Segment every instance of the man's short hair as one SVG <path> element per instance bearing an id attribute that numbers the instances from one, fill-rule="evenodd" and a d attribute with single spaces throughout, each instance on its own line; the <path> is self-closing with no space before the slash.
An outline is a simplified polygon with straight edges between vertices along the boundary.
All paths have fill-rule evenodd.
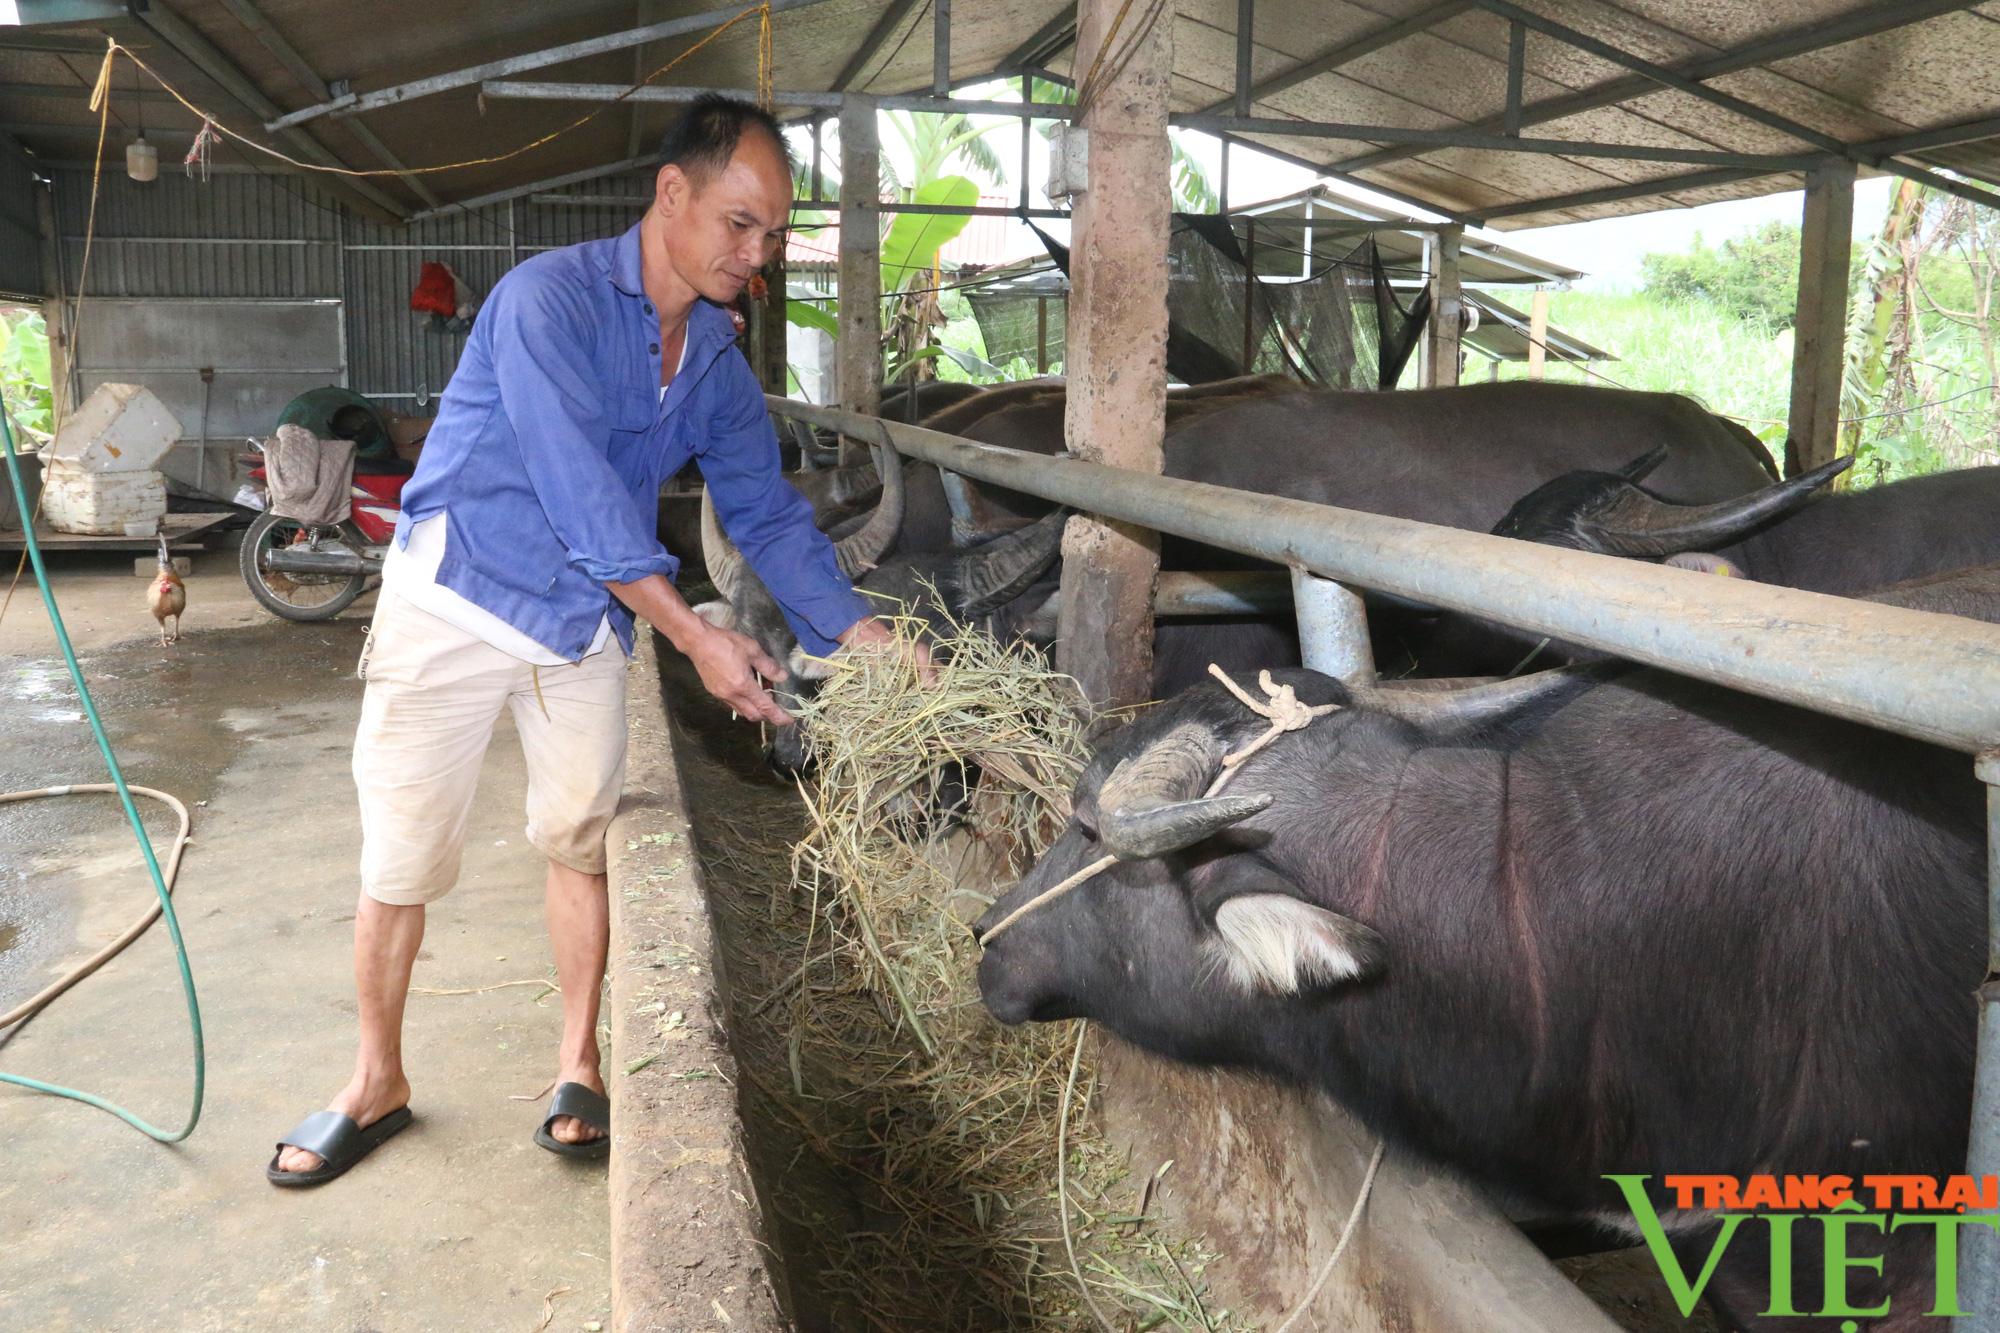
<path id="1" fill-rule="evenodd" d="M 675 164 L 699 187 L 728 166 L 745 131 L 762 132 L 777 146 L 790 174 L 798 167 L 776 118 L 768 111 L 752 103 L 717 93 L 706 93 L 695 99 L 667 130 L 659 146 L 664 164 Z"/>

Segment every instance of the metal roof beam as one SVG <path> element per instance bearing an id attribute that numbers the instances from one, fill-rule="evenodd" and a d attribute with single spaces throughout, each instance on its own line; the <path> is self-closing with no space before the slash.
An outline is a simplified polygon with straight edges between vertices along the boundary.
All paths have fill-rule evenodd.
<path id="1" fill-rule="evenodd" d="M 845 63 L 831 85 L 832 90 L 837 92 L 849 89 L 871 60 L 915 6 L 917 0 L 893 0 Z"/>
<path id="2" fill-rule="evenodd" d="M 1605 61 L 1622 66 L 1658 84 L 1733 112 L 1744 118 L 1782 132 L 1823 151 L 1846 155 L 1847 145 L 1829 134 L 1693 79 L 1521 7 L 1508 0 L 1474 0 L 1481 9 L 1555 39 Z"/>
<path id="3" fill-rule="evenodd" d="M 0 50 L 5 50 L 70 55 L 102 56 L 106 48 L 103 42 L 74 37 L 25 31 L 17 27 L 0 27 Z"/>
<path id="4" fill-rule="evenodd" d="M 92 91 L 91 84 L 82 82 L 65 84 L 8 82 L 3 87 L 7 96 L 50 97 L 74 99 L 81 105 L 86 105 Z M 132 90 L 121 87 L 113 91 L 113 101 L 177 104 L 171 94 L 162 89 L 146 89 Z"/>
<path id="5" fill-rule="evenodd" d="M 1436 202 L 1405 193 L 1391 187 L 1364 181 L 1328 168 L 1325 164 L 1232 135 L 1219 135 L 1225 144 L 1232 144 L 1301 167 L 1318 175 L 1341 181 L 1352 186 L 1365 189 L 1407 207 L 1437 215 L 1455 223 L 1468 226 L 1481 226 L 1481 219 L 1470 214 L 1454 211 Z"/>
<path id="6" fill-rule="evenodd" d="M 625 171 L 658 165 L 663 159 L 657 152 L 590 168 L 578 170 L 431 208 L 411 215 L 409 222 L 414 223 L 453 213 L 471 210 L 570 185 L 598 179 Z"/>
<path id="7" fill-rule="evenodd" d="M 1622 64 L 1649 79 L 1778 130 L 1820 148 L 1833 157 L 1905 177 L 1939 190 L 1989 207 L 2000 208 L 2000 194 L 1959 182 L 1844 142 L 1811 127 L 1741 99 L 1700 84 L 1674 72 L 1523 9 L 1507 0 L 1474 0 L 1482 9 L 1522 24 L 1603 59 Z"/>
<path id="8" fill-rule="evenodd" d="M 1740 48 L 1691 62 L 1678 71 L 1686 79 L 1698 82 L 1865 38 L 1974 6 L 1963 0 L 1911 0 L 1888 6 L 1870 1 L 1844 15 L 1777 33 Z M 1551 121 L 1625 102 L 1654 90 L 1658 85 L 1646 76 L 1633 74 L 1523 107 L 1520 121 L 1524 126 Z M 1393 147 L 1347 159 L 1335 165 L 1344 172 L 1359 172 L 1421 154 L 1421 149 Z M 1504 128 L 1504 113 L 1474 120 L 1467 128 L 1498 131 Z"/>
<path id="9" fill-rule="evenodd" d="M 1026 41 L 1003 58 L 996 68 L 996 75 L 1031 71 L 1041 78 L 1039 70 L 1077 40 L 1077 10 L 1074 2 L 1064 6 Z"/>
<path id="10" fill-rule="evenodd" d="M 948 96 L 952 90 L 951 75 L 951 0 L 933 0 L 933 95 L 940 97 Z"/>
<path id="11" fill-rule="evenodd" d="M 279 109 L 230 59 L 183 19 L 156 0 L 136 17 L 223 90 L 259 118 L 277 115 Z M 333 174 L 326 183 L 371 217 L 398 223 L 403 220 L 402 206 L 367 181 Z M 315 139 L 298 129 L 288 129 L 280 136 L 304 158 L 319 165 L 346 169 L 345 164 Z"/>
<path id="12" fill-rule="evenodd" d="M 0 122 L 0 133 L 21 137 L 40 138 L 70 135 L 88 138 L 94 142 L 99 134 L 99 123 L 95 120 L 87 122 L 58 123 L 54 122 Z M 182 142 L 192 140 L 197 132 L 193 127 L 174 128 L 149 126 L 145 132 L 149 140 Z M 114 125 L 111 132 L 114 136 L 122 133 L 125 127 Z M 120 151 L 115 142 L 111 146 L 114 153 Z"/>
<path id="13" fill-rule="evenodd" d="M 1872 141 L 1858 145 L 1859 150 L 1868 153 L 1890 156 L 1948 147 L 2000 137 L 2000 114 L 1977 120 L 1913 132 L 1899 136 Z"/>
<path id="14" fill-rule="evenodd" d="M 1232 99 L 1211 109 L 1232 104 L 1233 113 L 1239 116 L 1249 116 L 1254 98 L 1253 75 L 1255 0 L 1238 0 L 1235 55 L 1236 59 Z"/>
<path id="15" fill-rule="evenodd" d="M 1717 150 L 1686 149 L 1507 136 L 1463 130 L 1431 130 L 1276 119 L 1185 114 L 1171 117 L 1172 125 L 1208 131 L 1302 137 L 1371 140 L 1444 148 L 1531 153 L 1572 157 L 1756 168 L 1771 172 L 1804 168 L 1817 154 L 1769 155 Z"/>
<path id="16" fill-rule="evenodd" d="M 744 12 L 740 7 L 711 11 L 510 57 L 361 94 L 350 94 L 280 116 L 275 112 L 265 128 L 273 132 L 326 115 L 349 116 L 534 69 L 619 50 L 649 42 L 717 27 Z M 773 14 L 813 6 L 826 0 L 770 0 L 769 7 Z"/>
<path id="17" fill-rule="evenodd" d="M 1990 190 L 1943 176 L 1933 171 L 1912 165 L 1887 159 L 1868 164 L 1878 166 L 1880 170 L 1915 181 L 1928 187 L 1989 208 L 2000 210 L 2000 195 Z"/>
<path id="18" fill-rule="evenodd" d="M 1357 60 L 1454 17 L 1472 7 L 1474 0 L 1445 0 L 1418 13 L 1341 44 L 1253 85 L 1250 92 L 1250 101 L 1261 100 Z M 1219 112 L 1233 105 L 1233 99 L 1224 99 L 1201 109 L 1204 114 Z"/>
<path id="19" fill-rule="evenodd" d="M 1815 155 L 1772 155 L 1536 138 L 1512 138 L 1463 130 L 1429 130 L 1183 112 L 1169 118 L 1173 126 L 1220 135 L 1258 134 L 1341 139 L 1378 139 L 1429 146 L 1563 155 L 1576 157 L 1718 166 L 1755 167 L 1774 172 L 1809 166 Z M 1069 120 L 1076 113 L 1073 105 L 1057 103 L 1022 104 L 917 95 L 877 98 L 881 108 Z M 486 97 L 539 100 L 606 101 L 628 94 L 621 85 L 500 81 L 481 85 Z M 830 108 L 840 105 L 842 94 L 780 91 L 772 95 L 776 104 Z M 628 100 L 647 102 L 685 101 L 711 90 L 673 87 L 649 87 L 630 93 Z"/>
<path id="20" fill-rule="evenodd" d="M 250 0 L 220 0 L 223 5 L 310 94 L 323 98 L 332 97 L 331 89 L 303 56 Z M 440 202 L 420 176 L 409 173 L 404 164 L 368 127 L 357 121 L 349 126 L 350 132 L 384 165 L 398 171 L 398 177 L 428 206 L 437 206 Z"/>
<path id="21" fill-rule="evenodd" d="M 639 103 L 684 102 L 714 91 L 749 100 L 757 95 L 747 90 L 651 86 L 633 92 L 626 85 L 509 80 L 482 84 L 481 94 L 490 99 L 577 101 L 609 101 L 621 98 Z M 928 93 L 875 97 L 879 109 L 989 115 L 1021 118 L 1069 120 L 1076 109 L 1069 103 L 1024 103 L 936 97 Z M 838 111 L 847 95 L 843 93 L 777 90 L 772 93 L 772 104 Z"/>
<path id="22" fill-rule="evenodd" d="M 1518 203 L 1482 209 L 1487 220 L 1491 221 L 1548 211 L 1559 211 L 1653 196 L 1753 179 L 1776 173 L 1746 168 L 1719 168 L 1676 176 L 1604 187 Z"/>

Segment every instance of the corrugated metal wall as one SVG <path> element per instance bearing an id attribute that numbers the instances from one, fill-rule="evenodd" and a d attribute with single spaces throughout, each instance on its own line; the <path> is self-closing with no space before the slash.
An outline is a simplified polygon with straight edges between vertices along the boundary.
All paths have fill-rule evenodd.
<path id="1" fill-rule="evenodd" d="M 35 200 L 40 187 L 35 183 L 30 162 L 9 137 L 0 134 L 0 296 L 33 297 L 42 289 L 40 233 Z"/>
<path id="2" fill-rule="evenodd" d="M 515 262 L 546 249 L 617 234 L 637 219 L 639 208 L 516 200 L 397 228 L 354 217 L 305 177 L 216 174 L 200 182 L 170 168 L 144 186 L 107 170 L 100 190 L 87 293 L 98 296 L 163 297 L 339 298 L 345 306 L 347 384 L 406 412 L 431 413 L 462 351 L 464 336 L 440 331 L 408 308 L 423 261 L 445 262 L 482 297 Z M 54 173 L 66 286 L 74 292 L 80 277 L 91 184 L 88 171 L 61 168 Z M 651 170 L 568 187 L 559 195 L 641 197 L 651 194 Z"/>
<path id="3" fill-rule="evenodd" d="M 311 188 L 291 178 L 217 173 L 204 182 L 168 167 L 150 184 L 133 183 L 121 169 L 106 169 L 100 185 L 86 296 L 179 297 L 323 298 L 340 296 L 340 210 Z M 90 211 L 91 175 L 80 168 L 54 171 L 66 292 L 79 290 Z"/>

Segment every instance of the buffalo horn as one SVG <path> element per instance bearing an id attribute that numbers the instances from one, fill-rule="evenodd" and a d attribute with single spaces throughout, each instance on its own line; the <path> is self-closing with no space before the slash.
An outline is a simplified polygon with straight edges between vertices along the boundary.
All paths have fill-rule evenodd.
<path id="1" fill-rule="evenodd" d="M 1592 679 L 1581 670 L 1560 668 L 1515 678 L 1454 689 L 1400 689 L 1384 684 L 1358 694 L 1356 703 L 1428 729 L 1456 730 L 1498 720 Z"/>
<path id="2" fill-rule="evenodd" d="M 816 521 L 824 522 L 828 517 L 870 498 L 880 490 L 881 482 L 872 460 L 831 469 L 806 473 L 794 478 L 794 484 L 814 506 Z"/>
<path id="3" fill-rule="evenodd" d="M 1635 459 L 1622 467 L 1615 470 L 1617 475 L 1630 482 L 1636 483 L 1642 481 L 1655 470 L 1667 458 L 1669 451 L 1668 446 L 1660 445 Z"/>
<path id="4" fill-rule="evenodd" d="M 958 557 L 957 601 L 953 614 L 962 617 L 985 615 L 1022 595 L 1059 558 L 1067 512 L 1059 509 L 1014 533 L 997 538 Z"/>
<path id="5" fill-rule="evenodd" d="M 733 606 L 739 606 L 738 596 L 746 573 L 746 563 L 742 555 L 724 533 L 708 490 L 704 487 L 701 505 L 701 536 L 704 564 L 710 579 L 722 600 Z"/>
<path id="6" fill-rule="evenodd" d="M 835 543 L 835 553 L 840 571 L 852 580 L 875 567 L 894 545 L 904 519 L 904 479 L 900 458 L 891 447 L 882 444 L 874 449 L 875 466 L 883 481 L 881 499 L 861 528 Z"/>
<path id="7" fill-rule="evenodd" d="M 1692 550 L 1706 550 L 1731 544 L 1765 522 L 1790 513 L 1853 463 L 1851 457 L 1842 457 L 1795 478 L 1726 501 L 1700 505 L 1679 505 L 1659 499 L 1635 487 L 1623 487 L 1579 525 L 1599 550 L 1609 554 L 1634 557 L 1657 558 Z"/>
<path id="8" fill-rule="evenodd" d="M 1107 850 L 1122 860 L 1148 859 L 1182 850 L 1270 806 L 1271 794 L 1207 797 L 1202 795 L 1221 766 L 1223 741 L 1204 726 L 1183 723 L 1142 752 L 1119 763 L 1099 791 L 1099 838 Z"/>

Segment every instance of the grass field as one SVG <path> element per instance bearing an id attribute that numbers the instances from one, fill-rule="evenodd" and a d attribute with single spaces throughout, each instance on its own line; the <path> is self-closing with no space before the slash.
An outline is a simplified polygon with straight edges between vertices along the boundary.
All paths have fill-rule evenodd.
<path id="1" fill-rule="evenodd" d="M 1643 293 L 1558 292 L 1551 297 L 1551 323 L 1619 357 L 1584 368 L 1549 360 L 1548 379 L 1684 393 L 1716 413 L 1739 419 L 1776 453 L 1782 452 L 1789 401 L 1792 334 L 1788 328 L 1775 333 L 1706 304 L 1668 301 Z M 1926 344 L 1926 406 L 1920 411 L 1860 420 L 1854 485 L 1864 486 L 1946 468 L 2000 463 L 1992 448 L 1996 403 L 1976 337 L 1933 336 Z M 1502 363 L 1500 379 L 1527 378 L 1525 363 Z M 1466 375 L 1470 380 L 1488 373 L 1483 358 L 1474 357 Z M 1865 410 L 1872 415 L 1884 406 L 1873 402 Z"/>
<path id="2" fill-rule="evenodd" d="M 1585 367 L 1549 360 L 1547 379 L 1687 394 L 1715 413 L 1738 418 L 1775 450 L 1783 445 L 1788 404 L 1792 335 L 1789 329 L 1770 335 L 1760 326 L 1733 319 L 1712 306 L 1665 302 L 1647 294 L 1555 292 L 1550 301 L 1550 323 L 1618 356 L 1618 360 Z M 1525 379 L 1525 363 L 1502 363 L 1500 379 Z M 1483 358 L 1474 357 L 1466 378 L 1476 378 L 1485 368 Z"/>

